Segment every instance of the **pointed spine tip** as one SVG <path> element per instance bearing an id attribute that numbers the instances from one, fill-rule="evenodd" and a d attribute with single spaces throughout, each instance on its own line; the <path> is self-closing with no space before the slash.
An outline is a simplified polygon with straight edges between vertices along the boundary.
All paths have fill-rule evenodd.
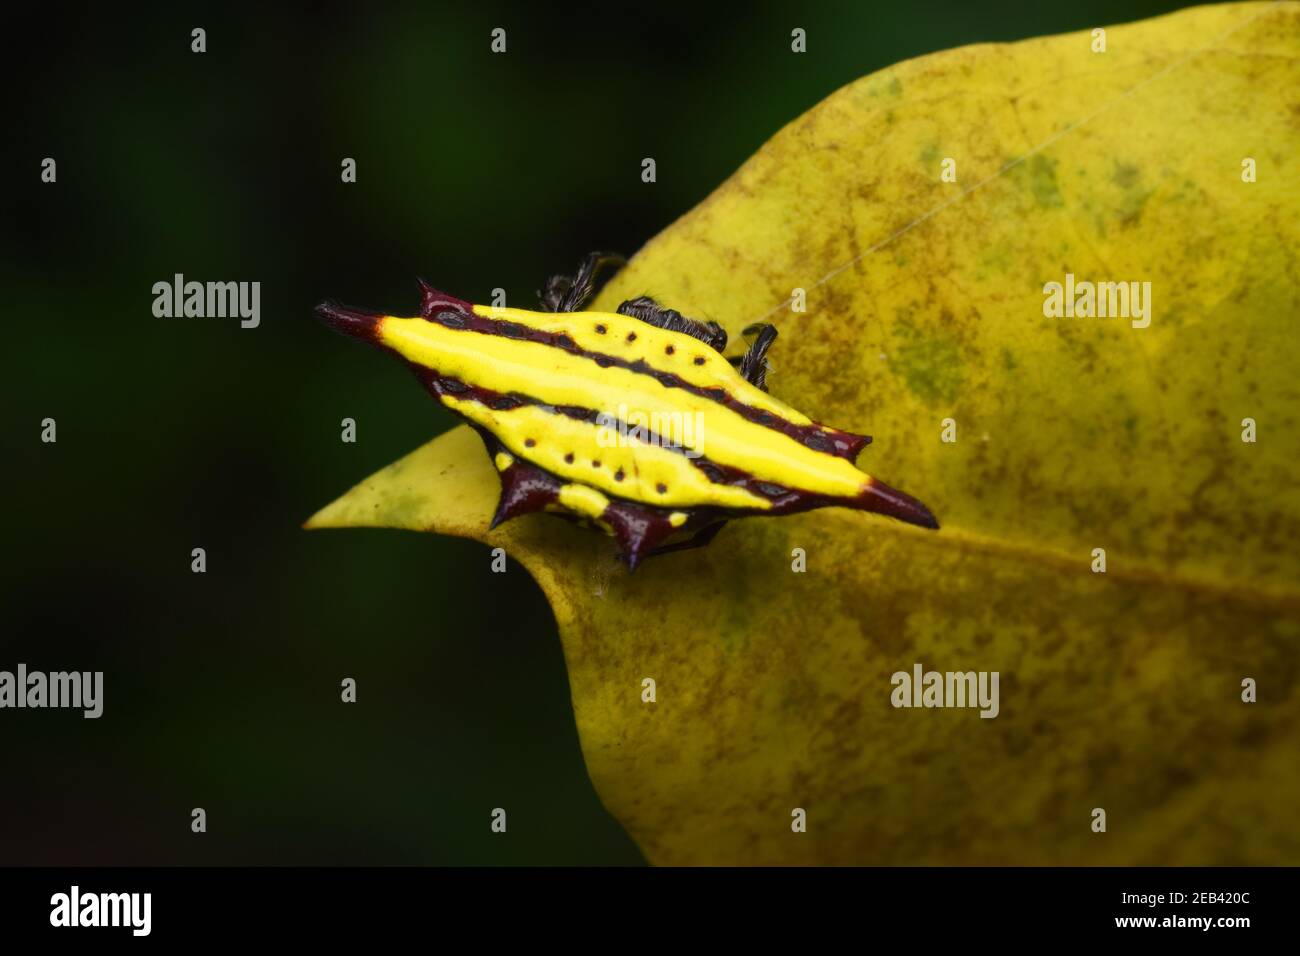
<path id="1" fill-rule="evenodd" d="M 381 313 L 349 308 L 331 300 L 326 300 L 317 304 L 314 311 L 317 317 L 337 331 L 362 339 L 373 340 L 377 338 L 379 324 L 383 317 Z"/>
<path id="2" fill-rule="evenodd" d="M 466 301 L 450 295 L 435 288 L 426 280 L 418 277 L 417 282 L 419 286 L 421 295 L 421 316 L 426 319 L 432 319 L 439 311 L 450 310 L 468 315 L 473 313 L 473 305 Z"/>
<path id="3" fill-rule="evenodd" d="M 869 479 L 867 486 L 856 500 L 857 506 L 863 510 L 881 514 L 927 529 L 936 530 L 940 527 L 939 522 L 930 509 L 917 499 L 874 478 Z"/>

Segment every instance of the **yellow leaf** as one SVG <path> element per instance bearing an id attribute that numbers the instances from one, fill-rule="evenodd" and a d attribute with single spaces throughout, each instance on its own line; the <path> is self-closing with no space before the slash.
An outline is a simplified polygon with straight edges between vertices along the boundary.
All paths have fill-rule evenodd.
<path id="1" fill-rule="evenodd" d="M 592 306 L 605 310 L 646 291 L 688 315 L 721 321 L 732 335 L 762 317 L 780 326 L 769 383 L 774 394 L 819 421 L 876 436 L 858 464 L 926 501 L 944 524 L 937 534 L 842 510 L 731 523 L 708 549 L 651 559 L 633 576 L 616 564 L 608 538 L 541 515 L 486 531 L 496 495 L 496 475 L 476 435 L 460 427 L 382 471 L 313 518 L 309 526 L 385 525 L 463 535 L 505 548 L 534 574 L 556 611 L 587 768 L 603 801 L 655 863 L 971 863 L 1188 864 L 1300 863 L 1300 653 L 1300 468 L 1297 457 L 1300 200 L 1300 11 L 1292 4 L 1231 4 L 1108 29 L 1105 52 L 1094 52 L 1092 32 L 959 49 L 899 64 L 846 87 L 780 132 L 707 200 L 647 245 Z M 997 717 L 969 708 L 895 708 L 891 676 L 923 670 L 999 673 Z M 1149 281 L 1149 325 L 1141 318 L 1045 317 L 1045 283 Z M 1245 679 L 1257 681 L 1258 703 L 1242 702 Z M 806 552 L 807 572 L 791 571 L 795 548 Z M 780 304 L 804 290 L 806 313 Z M 643 679 L 656 681 L 655 702 L 642 701 Z M 1257 441 L 1243 441 L 1243 419 L 1255 421 Z"/>

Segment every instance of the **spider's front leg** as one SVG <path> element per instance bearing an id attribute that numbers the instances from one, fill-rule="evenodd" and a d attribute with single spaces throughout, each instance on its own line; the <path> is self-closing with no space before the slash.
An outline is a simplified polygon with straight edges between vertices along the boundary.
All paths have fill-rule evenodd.
<path id="1" fill-rule="evenodd" d="M 651 297 L 643 295 L 620 304 L 616 311 L 620 314 L 636 318 L 656 327 L 687 334 L 703 342 L 720 353 L 727 347 L 727 332 L 715 321 L 703 322 L 685 317 L 677 311 L 662 306 Z"/>
<path id="2" fill-rule="evenodd" d="M 593 295 L 595 287 L 595 280 L 600 271 L 612 266 L 615 271 L 626 263 L 626 259 L 617 253 L 594 252 L 586 256 L 574 277 L 552 275 L 539 295 L 541 310 L 548 312 L 568 312 L 581 311 Z"/>

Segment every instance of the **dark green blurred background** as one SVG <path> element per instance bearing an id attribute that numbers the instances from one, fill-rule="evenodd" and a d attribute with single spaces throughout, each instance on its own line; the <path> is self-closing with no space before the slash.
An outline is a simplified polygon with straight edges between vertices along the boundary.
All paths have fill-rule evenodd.
<path id="1" fill-rule="evenodd" d="M 20 102 L 7 121 L 3 189 L 3 439 L 5 510 L 1 668 L 104 670 L 105 716 L 91 721 L 71 711 L 0 710 L 0 864 L 295 863 L 639 863 L 642 857 L 593 793 L 578 746 L 561 649 L 547 603 L 522 569 L 492 575 L 486 547 L 460 540 L 389 531 L 300 532 L 298 523 L 356 482 L 454 424 L 397 362 L 315 325 L 310 307 L 323 296 L 407 315 L 416 311 L 415 275 L 478 303 L 502 286 L 511 305 L 531 307 L 541 281 L 597 247 L 632 252 L 724 180 L 775 131 L 842 85 L 898 60 L 960 45 L 1077 30 L 1177 9 L 1176 2 L 954 3 L 746 5 L 743 9 L 649 8 L 407 4 L 364 13 L 329 5 L 234 15 L 215 6 L 168 14 L 6 14 L 8 88 Z M 241 330 L 237 319 L 155 319 L 151 286 L 179 272 L 192 279 L 262 282 L 261 327 Z M 508 835 L 488 831 L 491 808 L 507 808 Z M 190 833 L 190 808 L 207 809 L 209 833 Z M 357 678 L 359 703 L 340 703 L 340 680 Z M 207 548 L 208 573 L 190 573 L 191 548 Z M 42 418 L 57 419 L 58 444 L 39 442 Z M 340 183 L 341 158 L 357 159 L 358 183 Z M 507 29 L 508 53 L 489 52 L 490 30 Z M 45 156 L 57 159 L 58 184 L 38 181 Z M 357 419 L 358 443 L 340 442 L 341 418 Z M 189 52 L 194 26 L 207 29 L 208 53 Z M 807 30 L 808 53 L 790 53 L 792 28 Z M 640 161 L 656 158 L 658 182 L 641 183 Z"/>

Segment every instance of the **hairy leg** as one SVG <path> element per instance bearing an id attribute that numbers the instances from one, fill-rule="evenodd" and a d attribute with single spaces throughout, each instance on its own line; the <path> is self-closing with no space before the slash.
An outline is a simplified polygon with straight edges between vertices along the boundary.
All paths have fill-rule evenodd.
<path id="1" fill-rule="evenodd" d="M 753 343 L 739 360 L 738 370 L 745 379 L 760 389 L 766 391 L 766 376 L 768 369 L 766 358 L 767 353 L 777 336 L 777 330 L 774 325 L 767 324 L 748 327 L 745 331 L 746 335 L 757 331 L 757 336 Z"/>
<path id="2" fill-rule="evenodd" d="M 552 276 L 539 294 L 541 309 L 548 312 L 569 312 L 580 311 L 594 294 L 596 276 L 607 267 L 621 268 L 626 262 L 624 257 L 615 253 L 593 252 L 585 258 L 574 276 Z"/>
<path id="3" fill-rule="evenodd" d="M 728 338 L 726 331 L 716 322 L 701 322 L 683 316 L 677 311 L 661 306 L 653 299 L 647 296 L 641 296 L 635 299 L 625 301 L 617 309 L 618 313 L 639 319 L 653 326 L 690 335 L 721 353 L 725 348 Z"/>

